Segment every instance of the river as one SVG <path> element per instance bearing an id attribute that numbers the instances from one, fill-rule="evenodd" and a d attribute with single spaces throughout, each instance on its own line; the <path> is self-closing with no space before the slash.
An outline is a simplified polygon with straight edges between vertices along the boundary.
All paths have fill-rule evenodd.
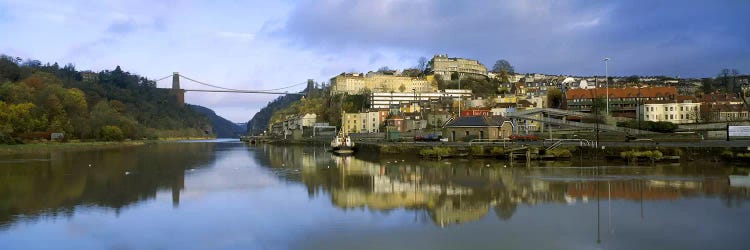
<path id="1" fill-rule="evenodd" d="M 728 175 L 747 175 L 747 169 L 725 166 L 718 163 L 696 162 L 650 166 L 593 166 L 574 162 L 516 163 L 487 159 L 424 160 L 413 158 L 337 157 L 317 147 L 257 145 L 249 146 L 234 140 L 159 143 L 113 149 L 6 156 L 0 157 L 0 249 L 749 249 L 750 188 L 728 182 Z"/>

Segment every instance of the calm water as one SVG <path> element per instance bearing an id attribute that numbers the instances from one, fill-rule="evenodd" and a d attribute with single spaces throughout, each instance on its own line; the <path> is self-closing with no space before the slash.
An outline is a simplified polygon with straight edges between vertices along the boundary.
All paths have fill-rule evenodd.
<path id="1" fill-rule="evenodd" d="M 529 165 L 491 160 L 424 161 L 415 159 L 381 159 L 374 161 L 332 156 L 321 148 L 307 147 L 249 146 L 236 142 L 215 142 L 165 143 L 119 149 L 17 156 L 0 158 L 0 249 L 456 249 L 750 249 L 750 219 L 749 188 L 729 183 L 728 175 L 747 171 L 697 162 L 650 167 L 609 166 L 599 169 L 563 162 Z"/>

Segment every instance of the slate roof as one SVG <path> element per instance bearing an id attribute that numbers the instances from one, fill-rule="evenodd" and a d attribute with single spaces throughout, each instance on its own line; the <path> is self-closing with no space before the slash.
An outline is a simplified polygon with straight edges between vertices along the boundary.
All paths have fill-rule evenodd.
<path id="1" fill-rule="evenodd" d="M 609 92 L 610 98 L 631 98 L 640 96 L 649 98 L 660 97 L 673 97 L 677 95 L 677 89 L 674 87 L 651 87 L 649 88 L 641 88 L 640 90 L 637 88 L 609 88 Z M 594 89 L 574 89 L 566 91 L 566 99 L 589 99 L 593 98 L 595 91 Z M 606 97 L 607 88 L 600 88 L 596 90 L 596 95 L 601 98 Z"/>
<path id="2" fill-rule="evenodd" d="M 500 116 L 464 116 L 460 117 L 452 118 L 448 123 L 446 123 L 445 127 L 496 127 L 501 125 L 506 119 Z"/>

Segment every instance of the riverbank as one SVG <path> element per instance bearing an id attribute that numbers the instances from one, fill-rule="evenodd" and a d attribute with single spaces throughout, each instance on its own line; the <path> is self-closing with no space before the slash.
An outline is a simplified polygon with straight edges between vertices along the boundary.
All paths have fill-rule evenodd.
<path id="1" fill-rule="evenodd" d="M 75 151 L 84 150 L 101 149 L 139 146 L 144 145 L 150 141 L 123 141 L 121 142 L 63 142 L 65 143 L 57 142 L 43 142 L 12 145 L 0 145 L 0 155 L 26 154 L 31 153 L 44 153 L 62 151 Z"/>

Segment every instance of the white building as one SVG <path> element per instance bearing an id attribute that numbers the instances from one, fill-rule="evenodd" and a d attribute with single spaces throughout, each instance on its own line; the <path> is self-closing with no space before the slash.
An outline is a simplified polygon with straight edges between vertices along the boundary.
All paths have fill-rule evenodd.
<path id="1" fill-rule="evenodd" d="M 391 107 L 391 105 L 397 105 L 406 104 L 412 102 L 422 102 L 434 100 L 438 100 L 441 98 L 451 98 L 456 99 L 460 97 L 466 98 L 471 97 L 471 90 L 447 89 L 446 90 L 427 93 L 411 92 L 375 92 L 371 94 L 371 108 L 376 109 L 387 109 Z"/>
<path id="2" fill-rule="evenodd" d="M 662 103 L 649 103 L 643 104 L 641 109 L 644 121 L 652 121 L 656 122 L 663 121 L 671 122 L 676 124 L 693 123 L 700 121 L 700 103 L 689 101 L 682 102 Z"/>

